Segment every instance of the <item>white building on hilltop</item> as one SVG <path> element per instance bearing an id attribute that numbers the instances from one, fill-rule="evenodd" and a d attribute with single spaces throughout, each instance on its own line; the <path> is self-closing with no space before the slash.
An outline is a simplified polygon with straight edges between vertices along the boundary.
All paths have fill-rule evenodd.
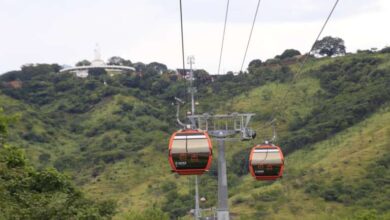
<path id="1" fill-rule="evenodd" d="M 71 67 L 65 68 L 60 70 L 60 72 L 65 72 L 74 73 L 76 76 L 84 78 L 88 76 L 89 70 L 94 69 L 103 69 L 109 72 L 111 76 L 115 74 L 115 72 L 118 73 L 133 71 L 135 71 L 135 68 L 126 66 L 114 65 L 108 65 L 101 59 L 99 46 L 97 44 L 96 47 L 94 51 L 94 56 L 95 54 L 94 60 L 92 60 L 90 65 L 82 66 Z"/>

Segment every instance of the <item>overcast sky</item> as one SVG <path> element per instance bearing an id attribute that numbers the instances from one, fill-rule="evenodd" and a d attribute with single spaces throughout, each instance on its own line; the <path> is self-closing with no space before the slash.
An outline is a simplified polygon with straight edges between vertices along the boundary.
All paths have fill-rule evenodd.
<path id="1" fill-rule="evenodd" d="M 155 61 L 167 64 L 170 69 L 181 68 L 181 50 L 179 8 L 179 0 L 50 0 L 0 0 L 0 73 L 17 69 L 22 65 L 28 63 L 54 63 L 72 65 L 83 59 L 92 59 L 96 42 L 100 45 L 102 56 L 105 60 L 112 56 L 120 56 L 135 62 L 149 63 Z M 283 52 L 286 48 L 295 48 L 303 53 L 308 51 L 321 26 L 334 3 L 334 0 L 262 0 L 245 66 L 253 59 L 265 60 Z M 330 35 L 344 38 L 348 52 L 353 52 L 358 49 L 381 48 L 390 44 L 390 5 L 390 0 L 341 0 L 322 36 Z M 213 74 L 217 72 L 220 47 L 221 43 L 226 0 L 183 0 L 184 37 L 186 55 L 195 55 L 196 68 L 202 68 Z M 256 6 L 258 0 L 230 0 L 230 8 L 226 32 L 224 52 L 221 68 L 223 72 L 232 71 L 239 71 Z"/>

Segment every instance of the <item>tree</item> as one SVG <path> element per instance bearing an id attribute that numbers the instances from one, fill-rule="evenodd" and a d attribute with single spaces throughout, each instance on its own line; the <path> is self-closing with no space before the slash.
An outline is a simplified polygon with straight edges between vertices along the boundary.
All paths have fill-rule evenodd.
<path id="1" fill-rule="evenodd" d="M 0 107 L 0 148 L 2 145 L 3 140 L 4 142 L 4 137 L 7 131 L 7 129 L 6 131 L 8 121 L 7 118 L 2 115 L 3 110 Z"/>
<path id="2" fill-rule="evenodd" d="M 248 68 L 248 69 L 251 68 L 257 68 L 261 66 L 262 62 L 260 59 L 257 59 L 253 60 L 249 63 Z"/>
<path id="3" fill-rule="evenodd" d="M 158 73 L 162 73 L 167 71 L 167 66 L 164 64 L 156 62 L 153 62 L 147 65 L 146 66 L 147 69 L 155 71 Z"/>
<path id="4" fill-rule="evenodd" d="M 316 42 L 313 48 L 314 54 L 323 55 L 330 57 L 334 55 L 344 55 L 346 52 L 346 48 L 344 44 L 344 40 L 340 38 L 336 37 L 327 36 L 322 39 Z"/>
<path id="5" fill-rule="evenodd" d="M 93 68 L 88 70 L 88 74 L 91 76 L 97 76 L 106 75 L 107 73 L 105 69 L 103 68 Z"/>
<path id="6" fill-rule="evenodd" d="M 212 81 L 212 77 L 210 76 L 208 72 L 202 69 L 198 69 L 200 70 L 195 70 L 193 73 L 195 80 L 195 84 L 198 86 L 206 84 Z"/>
<path id="7" fill-rule="evenodd" d="M 25 80 L 30 79 L 34 77 L 40 76 L 41 78 L 41 80 L 47 79 L 48 76 L 49 78 L 49 74 L 55 73 L 59 71 L 60 68 L 59 65 L 55 64 L 35 64 L 31 65 L 23 65 L 21 68 L 21 70 L 24 76 L 20 79 L 23 80 Z"/>
<path id="8" fill-rule="evenodd" d="M 388 47 L 385 47 L 379 51 L 382 53 L 390 53 L 390 46 L 386 46 Z"/>
<path id="9" fill-rule="evenodd" d="M 5 144 L 5 140 L 7 133 L 7 129 L 9 124 L 19 119 L 19 115 L 15 115 L 15 114 L 11 116 L 6 116 L 8 115 L 4 114 L 4 110 L 0 107 L 0 149 Z"/>
<path id="10" fill-rule="evenodd" d="M 142 72 L 146 71 L 146 66 L 145 64 L 141 62 L 136 62 L 138 63 L 134 63 L 134 67 L 136 70 L 136 72 Z"/>
<path id="11" fill-rule="evenodd" d="M 76 66 L 87 66 L 91 65 L 91 62 L 87 60 L 83 60 L 78 62 L 77 61 Z"/>
<path id="12" fill-rule="evenodd" d="M 132 66 L 132 62 L 129 60 L 124 59 L 118 56 L 114 56 L 108 59 L 108 65 L 112 65 L 127 66 Z"/>
<path id="13" fill-rule="evenodd" d="M 247 67 L 249 73 L 251 74 L 254 73 L 257 68 L 261 67 L 262 63 L 263 62 L 259 59 L 254 59 L 256 60 L 252 60 L 248 65 L 248 69 Z M 241 72 L 240 73 L 241 75 Z"/>
<path id="14" fill-rule="evenodd" d="M 294 57 L 294 56 L 301 55 L 300 51 L 293 49 L 286 49 L 282 54 L 275 57 L 275 58 L 284 59 Z"/>

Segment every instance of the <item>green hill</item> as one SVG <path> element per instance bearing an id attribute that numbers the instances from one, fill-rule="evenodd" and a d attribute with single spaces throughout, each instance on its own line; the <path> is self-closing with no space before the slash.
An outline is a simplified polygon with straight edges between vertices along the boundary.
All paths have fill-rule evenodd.
<path id="1" fill-rule="evenodd" d="M 246 219 L 258 219 L 262 217 L 269 219 L 385 219 L 390 217 L 389 165 L 390 141 L 390 55 L 386 53 L 361 53 L 333 58 L 309 59 L 302 72 L 297 73 L 300 60 L 269 64 L 265 63 L 255 68 L 249 68 L 248 74 L 211 76 L 204 71 L 195 71 L 197 95 L 199 101 L 198 112 L 256 112 L 252 125 L 258 133 L 258 139 L 243 143 L 229 143 L 227 147 L 230 207 L 233 215 Z M 118 207 L 115 218 L 119 219 L 168 214 L 172 217 L 188 216 L 187 212 L 193 207 L 193 177 L 180 177 L 171 173 L 167 158 L 167 144 L 169 136 L 177 127 L 175 123 L 175 108 L 171 104 L 175 96 L 186 99 L 186 81 L 168 71 L 161 74 L 156 69 L 147 66 L 143 72 L 111 76 L 105 74 L 97 75 L 82 79 L 66 74 L 57 73 L 58 65 L 40 64 L 0 75 L 0 106 L 7 113 L 20 114 L 19 121 L 10 125 L 7 143 L 23 148 L 29 160 L 38 169 L 45 169 L 52 166 L 71 177 L 72 181 L 91 199 L 108 199 L 116 201 Z M 278 143 L 287 154 L 285 177 L 277 182 L 257 182 L 247 173 L 247 159 L 249 150 L 254 144 L 270 137 L 271 129 L 267 123 L 273 117 L 277 118 Z M 203 207 L 215 207 L 217 181 L 216 160 L 211 171 L 200 178 L 200 193 L 208 199 Z"/>
<path id="2" fill-rule="evenodd" d="M 6 145 L 2 139 L 7 131 L 7 124 L 13 121 L 13 117 L 4 116 L 2 111 L 0 111 L 0 190 L 0 219 L 110 219 L 115 214 L 116 206 L 116 202 L 103 199 L 99 201 L 87 199 L 82 192 L 69 181 L 68 177 L 51 168 L 47 168 L 39 171 L 29 165 L 22 150 L 17 148 Z"/>

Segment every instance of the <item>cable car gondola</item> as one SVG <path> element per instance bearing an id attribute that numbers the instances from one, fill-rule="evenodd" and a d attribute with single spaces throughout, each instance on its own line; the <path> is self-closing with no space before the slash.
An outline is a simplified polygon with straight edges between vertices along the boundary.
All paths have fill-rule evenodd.
<path id="1" fill-rule="evenodd" d="M 283 154 L 280 147 L 276 146 L 272 144 L 261 144 L 263 145 L 258 145 L 252 148 L 249 159 L 249 169 L 252 176 L 258 180 L 275 180 L 281 177 L 283 172 L 284 166 L 284 159 Z"/>
<path id="2" fill-rule="evenodd" d="M 199 130 L 179 130 L 172 135 L 170 139 L 169 146 L 169 161 L 173 171 L 181 175 L 198 175 L 202 174 L 210 169 L 212 158 L 212 145 L 211 140 L 207 132 Z"/>

